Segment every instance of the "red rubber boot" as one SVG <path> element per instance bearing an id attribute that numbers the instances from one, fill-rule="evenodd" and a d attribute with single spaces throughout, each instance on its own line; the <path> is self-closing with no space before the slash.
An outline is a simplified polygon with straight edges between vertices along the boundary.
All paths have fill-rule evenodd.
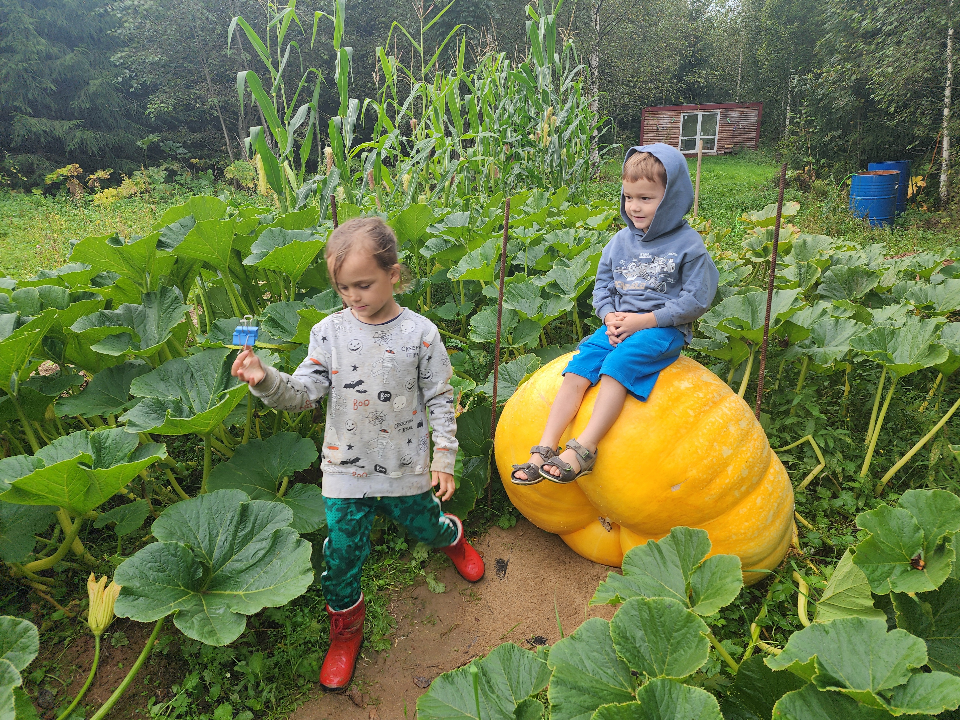
<path id="1" fill-rule="evenodd" d="M 483 577 L 485 570 L 483 559 L 477 551 L 466 541 L 462 521 L 454 515 L 445 514 L 454 521 L 459 530 L 458 539 L 452 544 L 441 549 L 452 561 L 461 576 L 469 582 L 477 582 Z"/>
<path id="2" fill-rule="evenodd" d="M 328 604 L 326 608 L 331 622 L 330 635 L 330 645 L 323 662 L 319 678 L 320 685 L 327 691 L 344 691 L 349 684 L 354 674 L 356 661 L 363 638 L 363 627 L 365 615 L 365 604 L 362 594 L 360 600 L 352 607 L 342 611 L 333 611 Z"/>

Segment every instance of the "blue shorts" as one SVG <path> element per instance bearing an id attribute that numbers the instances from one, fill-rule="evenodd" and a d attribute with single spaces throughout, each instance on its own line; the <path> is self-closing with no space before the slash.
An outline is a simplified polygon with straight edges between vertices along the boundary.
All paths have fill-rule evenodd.
<path id="1" fill-rule="evenodd" d="M 569 372 L 589 380 L 592 385 L 597 383 L 602 375 L 607 375 L 621 383 L 634 398 L 645 402 L 652 391 L 660 371 L 675 361 L 685 344 L 684 335 L 676 327 L 650 328 L 635 332 L 617 346 L 612 346 L 606 333 L 606 326 L 601 326 L 595 333 L 581 341 L 576 352 L 564 369 L 564 374 Z"/>

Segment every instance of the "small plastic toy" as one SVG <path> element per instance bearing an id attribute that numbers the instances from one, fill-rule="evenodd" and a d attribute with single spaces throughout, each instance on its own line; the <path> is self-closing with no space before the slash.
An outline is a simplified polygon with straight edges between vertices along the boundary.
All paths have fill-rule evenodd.
<path id="1" fill-rule="evenodd" d="M 259 329 L 252 315 L 246 315 L 234 331 L 233 340 L 233 345 L 243 347 L 252 347 L 257 343 Z"/>

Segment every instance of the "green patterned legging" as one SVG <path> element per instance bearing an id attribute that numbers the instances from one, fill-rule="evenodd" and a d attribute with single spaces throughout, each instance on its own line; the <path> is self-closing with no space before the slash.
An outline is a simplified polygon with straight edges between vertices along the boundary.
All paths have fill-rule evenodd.
<path id="1" fill-rule="evenodd" d="M 361 598 L 361 566 L 370 554 L 369 536 L 376 514 L 381 514 L 404 526 L 416 539 L 433 548 L 449 546 L 458 539 L 459 528 L 455 522 L 443 514 L 439 500 L 429 490 L 419 495 L 395 497 L 341 498 L 325 498 L 328 537 L 323 546 L 326 568 L 321 577 L 321 584 L 327 604 L 335 611 L 350 608 Z"/>

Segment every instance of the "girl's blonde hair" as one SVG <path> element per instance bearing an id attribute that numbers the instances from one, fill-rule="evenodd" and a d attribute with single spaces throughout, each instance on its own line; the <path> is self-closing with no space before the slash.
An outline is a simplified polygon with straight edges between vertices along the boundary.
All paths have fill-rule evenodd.
<path id="1" fill-rule="evenodd" d="M 327 242 L 324 253 L 330 278 L 335 288 L 337 284 L 337 276 L 348 254 L 356 250 L 367 250 L 374 258 L 379 268 L 388 273 L 394 266 L 399 266 L 401 279 L 397 290 L 403 292 L 410 283 L 410 272 L 406 266 L 399 263 L 397 238 L 393 230 L 381 218 L 373 216 L 356 218 L 346 221 L 333 231 Z"/>

